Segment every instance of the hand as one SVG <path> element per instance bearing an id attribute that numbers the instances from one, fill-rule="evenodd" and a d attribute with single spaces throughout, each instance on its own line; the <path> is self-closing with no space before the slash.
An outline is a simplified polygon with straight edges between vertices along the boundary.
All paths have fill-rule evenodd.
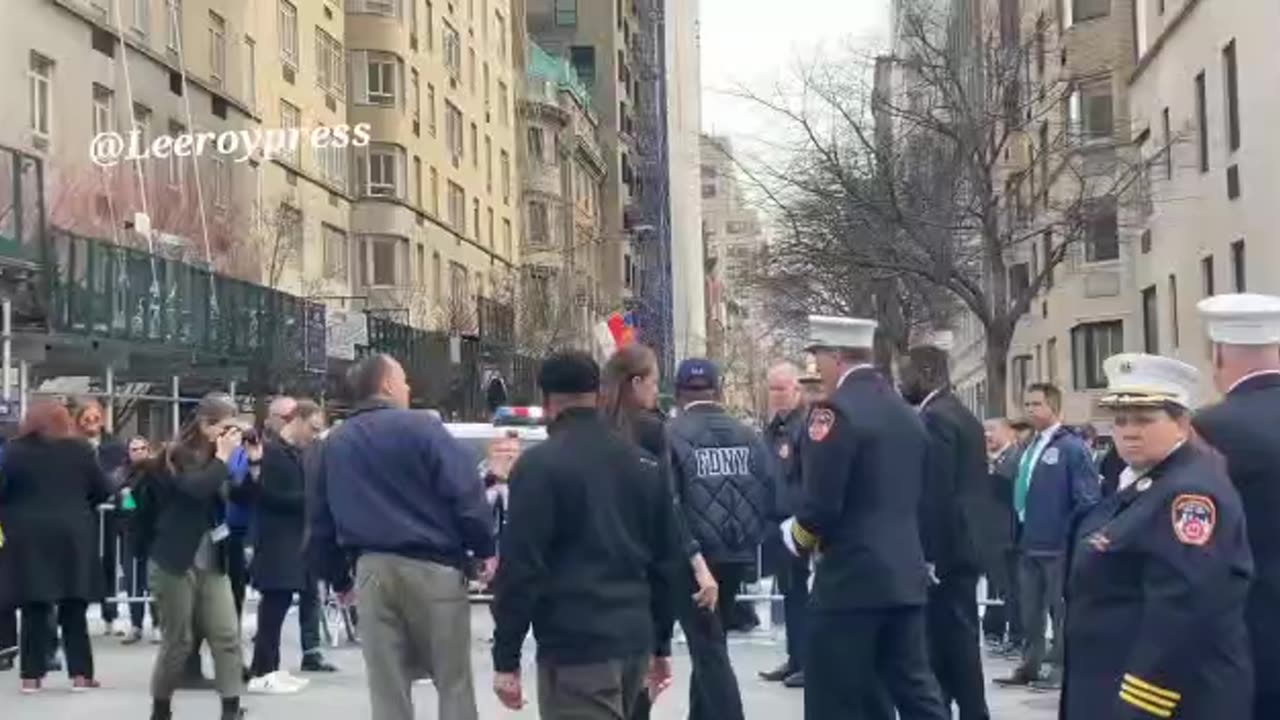
<path id="1" fill-rule="evenodd" d="M 482 560 L 480 572 L 478 578 L 483 585 L 487 585 L 492 582 L 496 574 L 498 566 L 498 559 L 496 555 Z"/>
<path id="2" fill-rule="evenodd" d="M 649 670 L 646 679 L 646 686 L 651 703 L 673 684 L 673 674 L 671 661 L 669 657 L 652 657 Z"/>
<path id="3" fill-rule="evenodd" d="M 243 432 L 238 428 L 230 427 L 225 430 L 218 437 L 215 442 L 215 456 L 220 460 L 225 463 L 229 461 L 236 448 L 242 446 Z"/>
<path id="4" fill-rule="evenodd" d="M 694 573 L 699 590 L 693 594 L 693 600 L 696 606 L 705 610 L 713 610 L 717 607 L 719 587 L 714 577 L 704 566 Z"/>
<path id="5" fill-rule="evenodd" d="M 933 563 L 927 563 L 926 565 L 928 573 L 928 577 L 931 585 L 940 585 L 941 582 L 937 573 L 936 565 Z"/>
<path id="6" fill-rule="evenodd" d="M 264 453 L 264 445 L 260 442 L 246 442 L 244 445 L 247 457 L 250 462 L 259 462 L 262 460 Z"/>
<path id="7" fill-rule="evenodd" d="M 493 682 L 493 691 L 503 705 L 511 710 L 521 710 L 526 704 L 523 696 L 521 679 L 519 673 L 496 673 Z"/>

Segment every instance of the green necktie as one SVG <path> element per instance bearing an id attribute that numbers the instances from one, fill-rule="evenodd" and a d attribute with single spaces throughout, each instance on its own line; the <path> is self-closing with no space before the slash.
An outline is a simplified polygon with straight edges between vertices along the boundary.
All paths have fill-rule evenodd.
<path id="1" fill-rule="evenodd" d="M 1035 460 L 1039 438 L 1024 450 L 1020 462 L 1014 492 L 1014 506 L 1020 521 L 1024 521 L 1028 493 Z"/>

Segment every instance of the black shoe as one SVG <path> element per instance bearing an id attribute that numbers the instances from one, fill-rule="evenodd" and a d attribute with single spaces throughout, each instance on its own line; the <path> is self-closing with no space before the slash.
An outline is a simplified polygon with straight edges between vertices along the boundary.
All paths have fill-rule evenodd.
<path id="1" fill-rule="evenodd" d="M 0 656 L 0 672 L 4 672 L 12 670 L 14 668 L 15 664 L 14 658 L 10 655 Z"/>
<path id="2" fill-rule="evenodd" d="M 805 676 L 803 671 L 797 671 L 784 679 L 783 683 L 784 687 L 792 689 L 802 689 L 805 685 Z"/>
<path id="3" fill-rule="evenodd" d="M 1018 668 L 1008 678 L 996 678 L 993 682 L 1000 687 L 1027 687 L 1040 679 L 1027 672 L 1022 668 Z"/>
<path id="4" fill-rule="evenodd" d="M 769 682 L 783 682 L 795 672 L 794 666 L 789 660 L 773 670 L 759 673 L 759 677 L 763 680 Z"/>
<path id="5" fill-rule="evenodd" d="M 312 653 L 305 655 L 300 668 L 302 672 L 315 673 L 334 673 L 339 671 L 339 668 L 327 661 L 324 656 L 318 653 Z"/>
<path id="6" fill-rule="evenodd" d="M 1056 692 L 1062 690 L 1062 684 L 1060 680 L 1055 677 L 1051 677 L 1034 680 L 1029 683 L 1029 688 L 1034 691 L 1039 692 Z"/>

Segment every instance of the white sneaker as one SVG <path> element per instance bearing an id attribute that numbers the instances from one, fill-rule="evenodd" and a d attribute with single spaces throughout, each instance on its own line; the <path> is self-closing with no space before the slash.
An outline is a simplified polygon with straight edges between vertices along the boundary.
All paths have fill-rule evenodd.
<path id="1" fill-rule="evenodd" d="M 284 695 L 295 694 L 301 691 L 301 687 L 286 682 L 279 677 L 279 672 L 253 678 L 247 684 L 246 689 L 249 694 L 264 695 Z"/>
<path id="2" fill-rule="evenodd" d="M 299 690 L 304 689 L 310 684 L 310 679 L 298 677 L 292 675 L 286 671 L 280 670 L 273 674 L 281 684 L 297 687 Z"/>

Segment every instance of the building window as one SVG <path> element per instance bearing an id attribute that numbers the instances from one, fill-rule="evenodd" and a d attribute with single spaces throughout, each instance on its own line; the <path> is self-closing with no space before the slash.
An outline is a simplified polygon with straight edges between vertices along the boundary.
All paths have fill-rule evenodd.
<path id="1" fill-rule="evenodd" d="M 1233 38 L 1222 51 L 1224 71 L 1225 110 L 1227 126 L 1228 149 L 1233 152 L 1239 149 L 1241 141 L 1238 89 L 1238 70 L 1237 63 L 1236 42 Z"/>
<path id="2" fill-rule="evenodd" d="M 506 126 L 510 124 L 510 116 L 508 86 L 505 82 L 499 81 L 498 86 L 499 120 L 502 125 Z"/>
<path id="3" fill-rule="evenodd" d="M 348 169 L 348 148 L 330 144 L 323 147 L 316 147 L 314 151 L 320 170 L 322 178 L 330 185 L 340 190 L 345 190 L 347 185 Z"/>
<path id="4" fill-rule="evenodd" d="M 1202 70 L 1195 78 L 1195 94 L 1197 125 L 1197 136 L 1200 172 L 1208 172 L 1210 168 L 1210 158 L 1208 140 L 1206 81 L 1205 74 Z"/>
<path id="5" fill-rule="evenodd" d="M 425 46 L 426 50 L 430 51 L 434 50 L 434 12 L 432 0 L 426 0 L 425 5 L 425 11 L 423 20 L 425 25 Z"/>
<path id="6" fill-rule="evenodd" d="M 479 169 L 478 125 L 473 122 L 470 126 L 470 145 L 473 168 Z"/>
<path id="7" fill-rule="evenodd" d="M 286 66 L 296 69 L 298 65 L 298 16 L 296 7 L 287 0 L 279 0 L 278 13 L 278 30 L 281 58 Z"/>
<path id="8" fill-rule="evenodd" d="M 1056 338 L 1051 338 L 1047 340 L 1046 347 L 1047 380 L 1051 383 L 1056 383 L 1058 379 L 1058 369 L 1057 346 Z"/>
<path id="9" fill-rule="evenodd" d="M 1079 139 L 1086 142 L 1111 138 L 1114 132 L 1113 101 L 1111 78 L 1105 78 L 1080 84 L 1072 93 L 1069 100 L 1071 128 Z"/>
<path id="10" fill-rule="evenodd" d="M 211 71 L 210 75 L 213 85 L 218 88 L 222 88 L 225 82 L 226 74 L 226 24 L 224 18 L 213 12 L 209 12 L 210 64 Z"/>
<path id="11" fill-rule="evenodd" d="M 554 4 L 555 24 L 561 27 L 572 27 L 577 25 L 577 0 L 555 0 Z"/>
<path id="12" fill-rule="evenodd" d="M 133 17 L 132 28 L 137 35 L 145 38 L 149 32 L 150 24 L 150 8 L 151 0 L 133 0 Z"/>
<path id="13" fill-rule="evenodd" d="M 546 246 L 550 241 L 550 224 L 547 204 L 542 201 L 529 201 L 529 240 L 531 245 L 539 247 Z"/>
<path id="14" fill-rule="evenodd" d="M 392 287 L 398 284 L 399 277 L 398 270 L 400 266 L 397 255 L 400 248 L 407 245 L 406 240 L 393 236 L 373 235 L 363 237 L 367 247 L 369 272 L 365 282 L 374 287 Z"/>
<path id="15" fill-rule="evenodd" d="M 246 81 L 247 93 L 247 100 L 250 108 L 257 109 L 256 98 L 257 71 L 256 50 L 256 43 L 251 37 L 245 37 L 245 43 L 247 75 Z"/>
<path id="16" fill-rule="evenodd" d="M 1239 293 L 1246 292 L 1246 276 L 1245 265 L 1246 255 L 1245 240 L 1241 239 L 1231 243 L 1231 266 L 1233 281 L 1233 291 Z"/>
<path id="17" fill-rule="evenodd" d="M 441 257 L 438 252 L 433 252 L 432 259 L 432 280 L 431 284 L 434 300 L 438 308 L 443 303 L 443 285 L 442 262 Z"/>
<path id="18" fill-rule="evenodd" d="M 355 13 L 380 15 L 388 17 L 399 18 L 400 14 L 399 0 L 348 0 L 347 5 L 349 11 Z M 408 0 L 413 3 L 418 0 Z"/>
<path id="19" fill-rule="evenodd" d="M 425 287 L 427 283 L 426 253 L 424 244 L 419 244 L 416 246 L 415 269 L 415 278 L 418 283 Z"/>
<path id="20" fill-rule="evenodd" d="M 460 235 L 466 235 L 466 198 L 464 189 L 459 185 L 453 182 L 448 183 L 448 221 L 451 227 Z"/>
<path id="21" fill-rule="evenodd" d="M 450 284 L 451 314 L 461 314 L 468 308 L 470 299 L 469 280 L 469 274 L 465 266 L 456 262 L 449 262 Z M 462 321 L 462 317 L 455 317 L 451 320 Z"/>
<path id="22" fill-rule="evenodd" d="M 503 256 L 511 259 L 513 250 L 512 243 L 512 225 L 510 219 L 503 219 Z"/>
<path id="23" fill-rule="evenodd" d="M 231 171 L 230 166 L 222 155 L 216 153 L 211 156 L 211 161 L 213 180 L 213 192 L 214 206 L 224 210 L 228 205 L 231 180 Z"/>
<path id="24" fill-rule="evenodd" d="M 1075 23 L 1108 16 L 1110 12 L 1111 0 L 1067 0 L 1071 5 L 1071 22 Z"/>
<path id="25" fill-rule="evenodd" d="M 446 22 L 443 29 L 444 62 L 449 74 L 455 83 L 461 79 L 462 67 L 462 48 L 459 33 L 454 27 Z"/>
<path id="26" fill-rule="evenodd" d="M 95 136 L 104 133 L 115 131 L 114 110 L 114 92 L 100 85 L 94 84 L 92 92 L 93 106 L 93 132 Z"/>
<path id="27" fill-rule="evenodd" d="M 1085 262 L 1103 262 L 1119 260 L 1119 234 L 1116 202 L 1113 197 L 1087 201 L 1084 208 L 1083 229 L 1085 236 Z"/>
<path id="28" fill-rule="evenodd" d="M 344 283 L 349 282 L 348 270 L 349 264 L 349 251 L 347 234 L 343 231 L 327 224 L 322 224 L 324 273 L 326 278 L 339 281 Z"/>
<path id="29" fill-rule="evenodd" d="M 167 180 L 170 187 L 177 189 L 181 192 L 184 182 L 184 158 L 179 157 L 176 153 L 170 153 L 167 168 Z M 186 128 L 180 124 L 173 122 L 169 122 L 169 136 L 176 139 L 186 133 Z"/>
<path id="30" fill-rule="evenodd" d="M 280 120 L 281 128 L 286 131 L 300 131 L 301 123 L 301 112 L 299 108 L 285 101 L 281 101 L 280 114 Z M 299 155 L 301 143 L 295 144 L 290 143 L 287 147 L 283 148 L 280 153 L 281 158 L 295 165 L 299 164 Z M 292 137 L 292 132 L 285 132 Z"/>
<path id="31" fill-rule="evenodd" d="M 427 90 L 427 102 L 428 124 L 429 133 L 433 137 L 437 137 L 436 104 L 436 94 L 434 84 L 428 83 Z"/>
<path id="32" fill-rule="evenodd" d="M 492 194 L 493 190 L 493 155 L 492 138 L 486 135 L 485 142 L 485 161 L 486 193 Z"/>
<path id="33" fill-rule="evenodd" d="M 1012 358 L 1011 386 L 1013 398 L 1020 405 L 1026 389 L 1031 382 L 1031 367 L 1032 355 L 1019 355 Z"/>
<path id="34" fill-rule="evenodd" d="M 455 168 L 460 167 L 464 154 L 463 116 L 461 112 L 452 102 L 446 101 L 446 140 L 452 159 L 452 163 Z"/>
<path id="35" fill-rule="evenodd" d="M 423 208 L 422 162 L 420 157 L 415 156 L 413 159 L 413 174 L 415 199 L 415 207 L 419 209 Z"/>
<path id="36" fill-rule="evenodd" d="M 1177 348 L 1180 344 L 1180 327 L 1179 323 L 1178 294 L 1177 280 L 1176 275 L 1170 274 L 1167 279 L 1170 307 L 1171 331 L 1171 337 L 1172 347 Z"/>
<path id="37" fill-rule="evenodd" d="M 1028 264 L 1024 262 L 1012 264 L 1009 268 L 1009 279 L 1010 291 L 1015 295 L 1023 293 L 1027 291 L 1030 285 L 1030 277 Z"/>
<path id="38" fill-rule="evenodd" d="M 504 203 L 509 205 L 511 196 L 511 167 L 509 153 L 505 150 L 500 151 L 500 172 Z"/>
<path id="39" fill-rule="evenodd" d="M 472 204 L 472 229 L 475 234 L 478 245 L 482 239 L 480 235 L 481 229 L 481 212 L 479 199 L 473 197 Z"/>
<path id="40" fill-rule="evenodd" d="M 172 51 L 177 51 L 181 43 L 181 27 L 182 9 L 181 0 L 165 0 L 166 48 Z"/>
<path id="41" fill-rule="evenodd" d="M 497 35 L 499 42 L 499 58 L 505 60 L 507 57 L 507 51 L 508 43 L 507 30 L 505 17 L 499 12 L 496 15 Z"/>
<path id="42" fill-rule="evenodd" d="M 367 66 L 366 70 L 367 84 L 366 100 L 370 104 L 388 107 L 396 106 L 397 71 L 400 61 L 398 57 L 387 53 L 369 52 L 366 55 Z"/>
<path id="43" fill-rule="evenodd" d="M 1200 263 L 1201 269 L 1202 291 L 1202 297 L 1212 297 L 1215 293 L 1215 268 L 1213 255 L 1202 258 Z"/>
<path id="44" fill-rule="evenodd" d="M 477 56 L 474 47 L 468 47 L 468 80 L 470 93 L 474 96 L 477 92 Z"/>
<path id="45" fill-rule="evenodd" d="M 542 164 L 544 161 L 544 134 L 542 128 L 536 127 L 530 127 L 528 130 L 528 154 L 531 164 Z"/>
<path id="46" fill-rule="evenodd" d="M 54 62 L 32 51 L 29 60 L 28 80 L 29 92 L 29 127 L 34 138 L 47 146 L 51 135 L 52 94 L 51 89 Z"/>
<path id="47" fill-rule="evenodd" d="M 1158 330 L 1159 326 L 1158 317 L 1158 307 L 1157 288 L 1153 285 L 1142 290 L 1142 311 L 1144 342 L 1144 352 L 1151 354 L 1159 354 Z"/>
<path id="48" fill-rule="evenodd" d="M 290 205 L 282 203 L 279 207 L 275 221 L 276 247 L 273 256 L 270 260 L 271 266 L 267 269 L 274 277 L 269 278 L 273 283 L 279 281 L 279 273 L 283 268 L 284 264 L 290 262 L 300 254 L 303 246 L 303 216 L 301 210 Z"/>
<path id="49" fill-rule="evenodd" d="M 404 150 L 395 146 L 374 144 L 369 146 L 367 156 L 367 181 L 365 185 L 365 195 L 375 197 L 400 197 L 398 178 L 399 167 L 399 159 L 403 157 Z"/>
<path id="50" fill-rule="evenodd" d="M 1107 381 L 1103 368 L 1103 363 L 1108 357 L 1123 352 L 1123 322 L 1119 320 L 1079 324 L 1072 331 L 1073 371 L 1074 386 L 1078 390 L 1107 388 Z"/>
<path id="51" fill-rule="evenodd" d="M 345 97 L 345 68 L 343 47 L 341 43 L 323 30 L 317 27 L 316 36 L 317 85 L 330 96 L 340 100 Z"/>
<path id="52" fill-rule="evenodd" d="M 487 235 L 490 249 L 493 249 L 497 241 L 495 233 L 495 213 L 493 207 L 487 207 Z"/>

